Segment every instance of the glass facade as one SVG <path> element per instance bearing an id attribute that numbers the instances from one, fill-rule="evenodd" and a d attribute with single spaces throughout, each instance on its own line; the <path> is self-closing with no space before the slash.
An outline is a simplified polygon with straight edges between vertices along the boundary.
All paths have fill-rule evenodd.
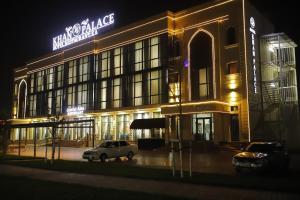
<path id="1" fill-rule="evenodd" d="M 157 105 L 168 102 L 167 67 L 167 53 L 168 35 L 164 34 L 105 51 L 95 54 L 88 55 L 67 61 L 62 64 L 33 72 L 28 75 L 28 88 L 27 109 L 26 117 L 43 117 L 59 115 L 65 115 L 68 108 L 82 107 L 87 111 L 98 112 L 102 110 L 117 109 L 121 109 L 127 107 L 150 105 Z M 151 130 L 132 130 L 128 127 L 134 119 L 157 117 L 161 116 L 160 114 L 144 113 L 136 113 L 130 113 L 99 116 L 99 126 L 97 138 L 103 140 L 113 139 L 134 140 L 141 138 L 151 138 Z M 77 126 L 70 124 L 69 128 L 63 131 L 63 138 L 70 140 L 78 139 L 86 137 L 86 133 L 82 135 Z M 37 128 L 38 139 L 44 138 L 47 130 Z M 154 135 L 161 136 L 161 130 L 154 130 Z"/>

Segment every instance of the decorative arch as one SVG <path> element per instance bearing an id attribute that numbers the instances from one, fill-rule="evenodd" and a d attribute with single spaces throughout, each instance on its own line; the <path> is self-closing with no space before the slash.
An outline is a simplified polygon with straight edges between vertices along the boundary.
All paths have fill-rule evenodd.
<path id="1" fill-rule="evenodd" d="M 215 39 L 213 35 L 208 31 L 204 29 L 199 29 L 192 35 L 188 43 L 188 65 L 189 63 L 188 72 L 188 83 L 191 87 L 191 44 L 194 38 L 201 32 L 205 33 L 210 37 L 212 42 L 211 46 L 212 64 L 212 75 L 213 81 L 212 79 L 213 94 L 213 98 L 216 99 L 216 85 L 215 62 Z M 189 99 L 191 102 L 192 98 L 192 90 L 190 86 L 189 88 Z"/>
<path id="2" fill-rule="evenodd" d="M 17 111 L 16 115 L 17 113 L 17 118 L 19 118 L 20 117 L 19 115 L 20 113 L 24 115 L 22 116 L 21 117 L 25 118 L 26 114 L 26 110 L 27 96 L 27 83 L 25 79 L 22 79 L 19 84 L 18 87 L 18 102 Z M 24 99 L 24 104 L 22 108 L 23 108 L 23 112 L 20 111 L 20 94 L 22 91 L 21 92 L 21 87 L 24 83 L 25 84 Z"/>

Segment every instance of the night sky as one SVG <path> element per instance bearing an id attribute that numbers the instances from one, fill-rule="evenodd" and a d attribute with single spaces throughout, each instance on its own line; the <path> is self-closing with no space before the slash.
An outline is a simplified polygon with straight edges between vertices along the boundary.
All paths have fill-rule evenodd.
<path id="1" fill-rule="evenodd" d="M 116 28 L 127 24 L 162 12 L 167 10 L 178 11 L 209 0 L 126 0 L 96 0 L 68 1 L 57 0 L 47 1 L 21 1 L 11 0 L 1 4 L 0 10 L 1 20 L 1 46 L 0 69 L 0 119 L 9 113 L 12 99 L 12 74 L 13 68 L 21 66 L 33 59 L 48 53 L 52 52 L 52 38 L 63 32 L 65 27 L 87 18 L 94 19 L 114 11 L 116 18 L 114 28 Z M 261 12 L 275 24 L 276 32 L 286 32 L 296 43 L 300 45 L 300 35 L 299 18 L 297 15 L 300 11 L 297 5 L 298 1 L 292 0 L 250 0 Z M 298 63 L 300 62 L 299 57 L 299 49 L 297 52 Z"/>

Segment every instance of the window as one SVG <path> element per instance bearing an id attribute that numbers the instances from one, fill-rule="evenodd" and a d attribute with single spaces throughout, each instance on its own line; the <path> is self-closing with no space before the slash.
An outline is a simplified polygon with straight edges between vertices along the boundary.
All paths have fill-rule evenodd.
<path id="1" fill-rule="evenodd" d="M 29 112 L 30 116 L 36 116 L 36 102 L 37 96 L 35 95 L 30 95 L 29 98 Z"/>
<path id="2" fill-rule="evenodd" d="M 73 61 L 69 61 L 68 77 L 68 84 L 72 84 L 76 83 L 76 78 L 77 74 L 76 67 L 76 62 L 74 59 Z"/>
<path id="3" fill-rule="evenodd" d="M 63 86 L 64 74 L 64 70 L 63 72 L 64 67 L 65 66 L 61 65 L 57 67 L 57 87 L 59 88 Z"/>
<path id="4" fill-rule="evenodd" d="M 98 79 L 100 77 L 99 74 L 99 70 L 100 72 L 99 67 L 99 55 L 94 55 L 94 64 L 95 62 L 94 67 L 95 78 Z"/>
<path id="5" fill-rule="evenodd" d="M 159 66 L 160 65 L 159 62 L 159 38 L 157 37 L 155 37 L 150 39 L 150 64 L 151 68 L 154 68 Z"/>
<path id="6" fill-rule="evenodd" d="M 209 97 L 209 68 L 203 68 L 199 70 L 199 94 L 200 98 L 205 98 Z"/>
<path id="7" fill-rule="evenodd" d="M 119 78 L 115 79 L 113 81 L 113 107 L 115 107 L 116 108 L 121 106 L 122 102 L 122 96 L 121 83 L 121 79 Z"/>
<path id="8" fill-rule="evenodd" d="M 45 90 L 44 89 L 43 79 L 44 77 L 44 71 L 41 71 L 37 72 L 37 82 L 38 80 L 37 85 L 38 83 L 37 87 L 38 85 L 38 92 Z"/>
<path id="9" fill-rule="evenodd" d="M 143 49 L 144 51 L 143 43 L 141 40 L 140 42 L 136 42 L 135 45 L 135 71 L 139 71 L 143 69 L 144 65 L 144 60 L 145 60 L 144 56 L 144 52 Z"/>
<path id="10" fill-rule="evenodd" d="M 160 72 L 158 71 L 153 71 L 149 73 L 148 74 L 148 91 L 149 103 L 152 104 L 156 104 L 160 102 Z"/>
<path id="11" fill-rule="evenodd" d="M 35 83 L 34 74 L 31 74 L 30 77 L 30 93 L 33 93 L 35 88 Z M 15 89 L 15 92 L 17 92 L 17 89 Z"/>
<path id="12" fill-rule="evenodd" d="M 134 106 L 142 105 L 142 74 L 136 74 L 135 76 L 134 74 L 133 81 L 133 92 L 134 102 L 133 100 Z"/>
<path id="13" fill-rule="evenodd" d="M 207 33 L 200 31 L 193 39 L 190 44 L 190 76 L 191 84 L 190 88 L 191 94 L 191 99 L 194 100 L 204 99 L 208 99 L 213 97 L 213 84 L 212 80 L 213 74 L 212 75 L 213 63 L 214 63 L 212 54 L 213 50 L 213 42 L 211 37 Z"/>
<path id="14" fill-rule="evenodd" d="M 54 83 L 54 68 L 50 68 L 46 70 L 47 82 L 47 90 L 49 90 L 53 89 Z"/>
<path id="15" fill-rule="evenodd" d="M 47 110 L 47 114 L 50 115 L 52 114 L 52 91 L 50 92 L 48 92 L 48 97 Z"/>
<path id="16" fill-rule="evenodd" d="M 101 78 L 106 78 L 110 76 L 110 53 L 108 50 L 107 52 L 103 52 L 101 55 Z"/>
<path id="17" fill-rule="evenodd" d="M 70 86 L 72 87 L 68 87 L 68 108 L 71 108 L 75 106 L 75 97 L 76 99 L 75 93 L 76 95 L 75 90 L 75 86 Z"/>
<path id="18" fill-rule="evenodd" d="M 121 140 L 127 140 L 129 139 L 130 127 L 129 129 L 130 125 L 129 115 L 117 115 L 116 126 L 116 139 Z"/>
<path id="19" fill-rule="evenodd" d="M 80 58 L 79 63 L 79 82 L 83 82 L 88 80 L 88 56 L 84 56 L 86 57 Z"/>
<path id="20" fill-rule="evenodd" d="M 87 84 L 81 84 L 83 85 L 78 85 L 77 97 L 78 103 L 77 105 L 81 107 L 84 107 L 86 110 L 87 104 Z"/>
<path id="21" fill-rule="evenodd" d="M 100 101 L 101 109 L 106 109 L 107 105 L 107 81 L 101 81 L 101 87 L 100 91 L 101 89 L 100 96 L 101 94 L 100 98 Z"/>
<path id="22" fill-rule="evenodd" d="M 178 86 L 180 86 L 178 82 L 174 83 L 169 83 L 169 103 L 179 102 L 180 94 L 180 89 L 179 91 L 180 87 Z"/>
<path id="23" fill-rule="evenodd" d="M 56 100 L 55 98 L 56 104 L 55 106 L 56 114 L 58 114 L 62 113 L 62 89 L 58 89 L 60 90 L 56 90 L 56 94 L 55 96 Z"/>
<path id="24" fill-rule="evenodd" d="M 238 67 L 238 63 L 236 62 L 231 62 L 233 63 L 228 63 L 227 66 L 228 70 L 228 74 L 234 74 L 239 72 Z"/>
<path id="25" fill-rule="evenodd" d="M 103 140 L 112 140 L 113 138 L 113 116 L 102 116 L 101 119 L 101 135 Z"/>
<path id="26" fill-rule="evenodd" d="M 231 27 L 227 30 L 227 45 L 237 44 L 236 43 L 236 37 L 235 28 Z"/>
<path id="27" fill-rule="evenodd" d="M 118 48 L 114 50 L 114 75 L 116 76 L 122 74 L 123 74 L 123 48 Z"/>

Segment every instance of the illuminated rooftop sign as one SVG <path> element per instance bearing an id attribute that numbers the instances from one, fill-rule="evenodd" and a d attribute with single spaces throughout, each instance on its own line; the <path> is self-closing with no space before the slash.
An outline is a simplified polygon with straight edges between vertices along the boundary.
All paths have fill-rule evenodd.
<path id="1" fill-rule="evenodd" d="M 84 107 L 77 107 L 73 108 L 67 108 L 67 115 L 78 115 L 83 114 L 83 113 L 85 109 Z"/>
<path id="2" fill-rule="evenodd" d="M 114 13 L 110 14 L 98 19 L 97 21 L 89 21 L 89 19 L 88 18 L 84 20 L 80 23 L 77 23 L 72 26 L 66 27 L 65 30 L 66 32 L 60 35 L 53 38 L 53 51 L 57 50 L 80 41 L 94 36 L 97 35 L 99 30 L 110 25 L 114 24 Z"/>

